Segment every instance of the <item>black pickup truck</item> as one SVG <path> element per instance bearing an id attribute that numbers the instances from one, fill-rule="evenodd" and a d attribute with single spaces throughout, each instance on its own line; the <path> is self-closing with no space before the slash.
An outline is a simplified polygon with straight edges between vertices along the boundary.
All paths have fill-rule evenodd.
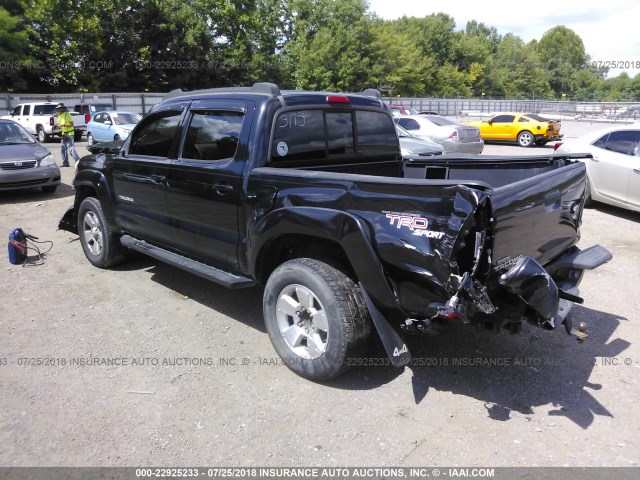
<path id="1" fill-rule="evenodd" d="M 362 356 L 374 326 L 393 364 L 401 367 L 412 360 L 404 339 L 407 333 L 424 333 L 450 322 L 461 321 L 489 331 L 518 333 L 525 321 L 550 330 L 562 326 L 574 333 L 568 314 L 573 302 L 582 302 L 577 290 L 584 270 L 596 268 L 611 259 L 611 254 L 599 245 L 581 251 L 577 246 L 585 191 L 585 167 L 576 156 L 525 157 L 451 156 L 402 158 L 391 114 L 376 91 L 367 90 L 358 94 L 282 91 L 274 84 L 260 83 L 247 87 L 169 93 L 141 122 L 123 144 L 98 146 L 95 154 L 81 158 L 75 180 L 75 202 L 59 223 L 61 228 L 78 234 L 87 259 L 96 267 L 107 268 L 122 262 L 133 249 L 231 288 L 264 285 L 264 323 L 275 349 L 295 373 L 314 380 L 328 380 L 342 373 L 354 357 Z"/>

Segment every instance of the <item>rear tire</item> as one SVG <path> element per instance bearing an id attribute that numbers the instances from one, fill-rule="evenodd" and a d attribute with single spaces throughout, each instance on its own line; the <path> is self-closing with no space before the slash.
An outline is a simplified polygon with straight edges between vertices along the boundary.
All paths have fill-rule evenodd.
<path id="1" fill-rule="evenodd" d="M 104 214 L 99 201 L 95 198 L 91 197 L 87 197 L 82 202 L 79 208 L 77 221 L 79 238 L 86 257 L 93 265 L 99 268 L 108 268 L 116 265 L 124 261 L 124 249 L 119 240 L 119 235 L 115 234 L 109 225 Z"/>
<path id="2" fill-rule="evenodd" d="M 519 145 L 519 146 L 524 147 L 526 148 L 531 147 L 534 145 L 534 136 L 528 131 L 523 131 L 518 134 L 517 141 Z"/>
<path id="3" fill-rule="evenodd" d="M 93 146 L 95 142 L 95 140 L 92 134 L 91 133 L 87 133 L 87 146 Z"/>
<path id="4" fill-rule="evenodd" d="M 45 132 L 43 128 L 44 127 L 39 126 L 38 128 L 37 126 L 37 137 L 39 142 L 42 143 L 49 142 L 51 137 L 51 136 L 46 133 Z"/>
<path id="5" fill-rule="evenodd" d="M 371 332 L 371 323 L 368 312 L 357 285 L 343 272 L 323 262 L 308 258 L 299 258 L 282 263 L 271 275 L 266 284 L 263 301 L 265 326 L 276 351 L 286 365 L 297 374 L 314 381 L 326 381 L 336 378 L 350 368 L 349 359 L 357 358 L 365 346 Z"/>
<path id="6" fill-rule="evenodd" d="M 83 134 L 81 130 L 80 132 L 78 132 L 74 133 L 74 141 L 77 142 L 81 141 Z"/>
<path id="7" fill-rule="evenodd" d="M 535 143 L 535 145 L 540 146 L 545 146 L 548 142 L 544 140 L 537 140 Z"/>

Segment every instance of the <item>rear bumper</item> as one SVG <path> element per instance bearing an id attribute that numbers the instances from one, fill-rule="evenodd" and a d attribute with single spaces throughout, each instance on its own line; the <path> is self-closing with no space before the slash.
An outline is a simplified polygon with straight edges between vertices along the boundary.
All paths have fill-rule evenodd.
<path id="1" fill-rule="evenodd" d="M 484 140 L 481 140 L 473 142 L 461 142 L 451 141 L 447 140 L 442 143 L 443 148 L 445 149 L 445 153 L 464 153 L 479 154 L 483 152 L 484 146 Z"/>
<path id="2" fill-rule="evenodd" d="M 574 247 L 544 268 L 530 257 L 523 257 L 507 272 L 501 276 L 500 283 L 510 292 L 520 297 L 528 307 L 532 308 L 537 314 L 543 326 L 547 328 L 555 328 L 564 323 L 575 301 L 581 303 L 582 299 L 578 297 L 579 292 L 578 288 L 585 270 L 592 270 L 606 263 L 612 259 L 612 254 L 602 246 L 596 245 L 584 250 Z"/>

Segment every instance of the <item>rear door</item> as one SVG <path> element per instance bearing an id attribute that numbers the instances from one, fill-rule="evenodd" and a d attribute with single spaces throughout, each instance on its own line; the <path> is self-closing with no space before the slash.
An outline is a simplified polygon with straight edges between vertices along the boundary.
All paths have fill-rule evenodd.
<path id="1" fill-rule="evenodd" d="M 143 119 L 126 142 L 118 155 L 114 156 L 111 167 L 112 171 L 115 211 L 118 223 L 122 228 L 135 236 L 165 244 L 169 244 L 171 235 L 166 207 L 166 197 L 169 168 L 175 154 L 181 126 L 187 103 L 173 103 L 164 105 L 161 109 L 153 112 Z"/>
<path id="2" fill-rule="evenodd" d="M 168 176 L 167 207 L 169 217 L 169 230 L 173 247 L 183 250 L 224 267 L 236 268 L 238 264 L 239 231 L 238 212 L 242 189 L 242 171 L 247 154 L 249 134 L 255 108 L 253 103 L 247 101 L 225 100 L 202 100 L 193 102 L 185 121 L 186 127 L 179 156 L 171 165 Z"/>

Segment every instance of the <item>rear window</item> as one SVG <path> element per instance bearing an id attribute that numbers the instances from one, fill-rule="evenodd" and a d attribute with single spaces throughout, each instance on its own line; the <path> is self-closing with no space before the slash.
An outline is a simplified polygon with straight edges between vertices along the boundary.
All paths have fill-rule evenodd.
<path id="1" fill-rule="evenodd" d="M 34 108 L 34 115 L 48 115 L 53 113 L 56 107 L 56 104 L 53 104 L 49 105 L 35 105 Z"/>
<path id="2" fill-rule="evenodd" d="M 276 118 L 271 149 L 271 160 L 272 164 L 309 163 L 325 160 L 331 161 L 390 160 L 396 159 L 398 152 L 398 142 L 393 122 L 386 113 L 360 110 L 338 111 L 328 111 L 317 109 L 309 109 L 283 112 Z"/>

